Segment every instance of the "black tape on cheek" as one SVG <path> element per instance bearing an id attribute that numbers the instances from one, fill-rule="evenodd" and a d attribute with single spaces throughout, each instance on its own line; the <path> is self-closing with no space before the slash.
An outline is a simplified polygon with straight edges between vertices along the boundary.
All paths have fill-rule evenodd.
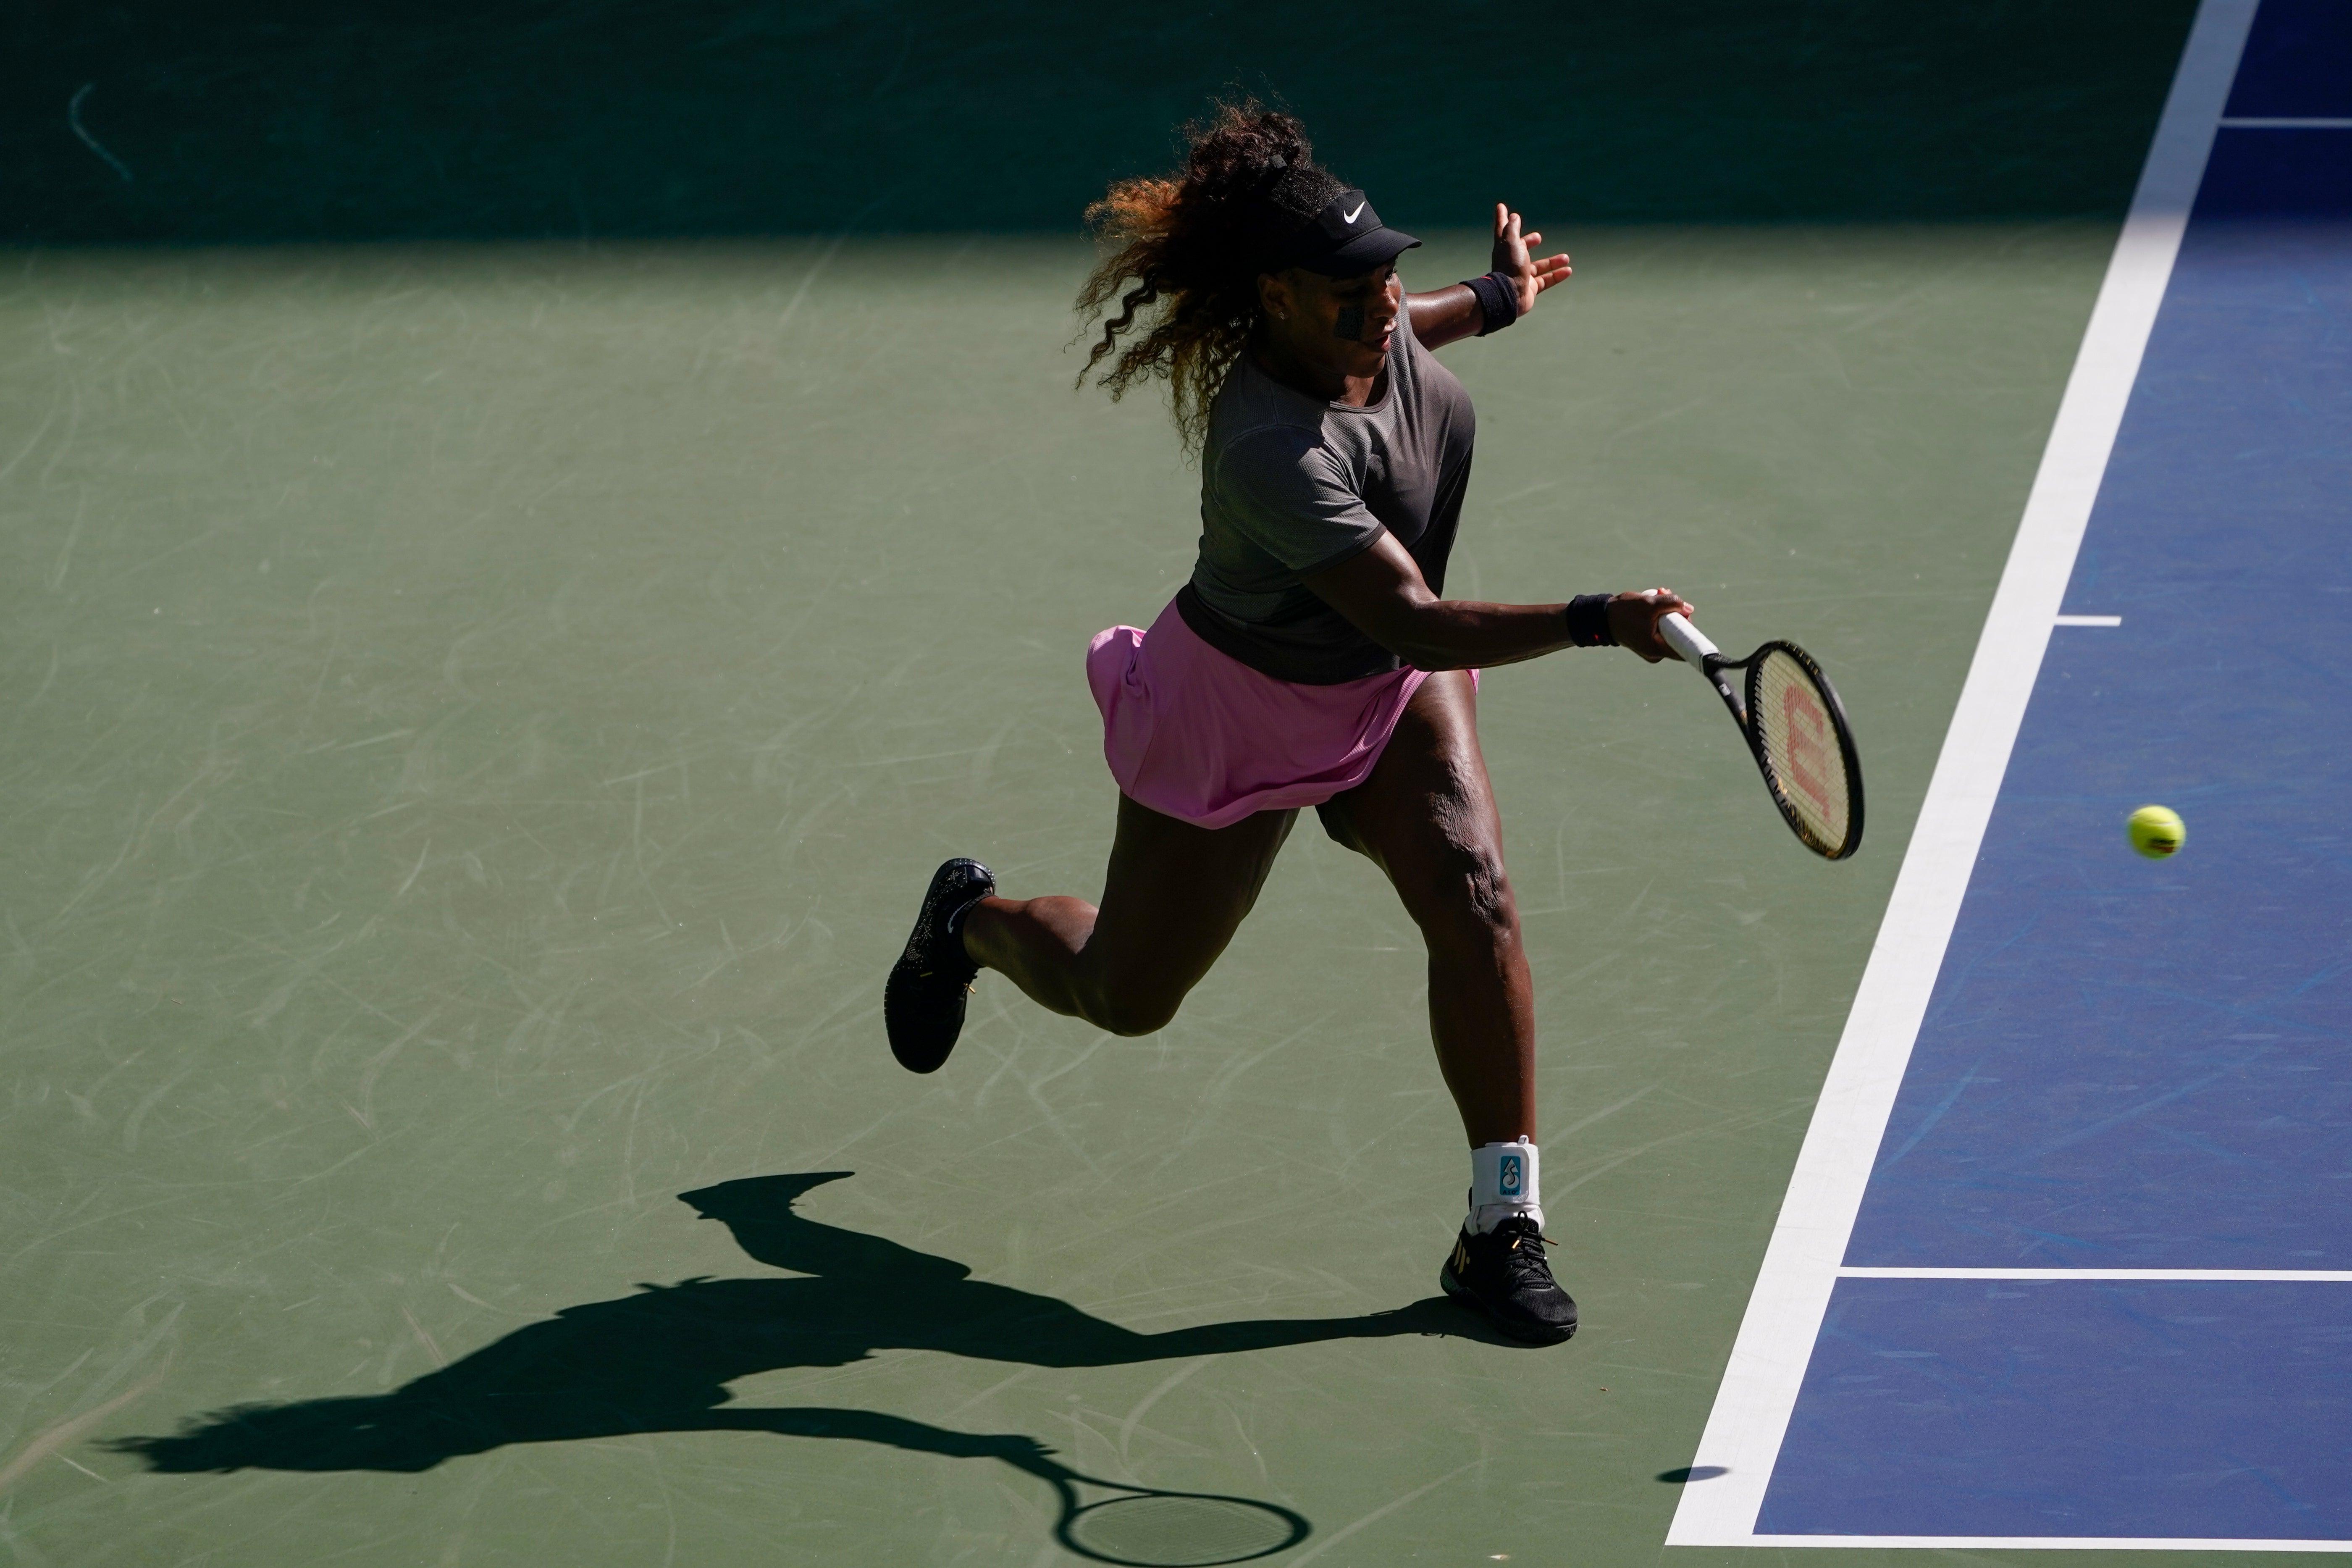
<path id="1" fill-rule="evenodd" d="M 1333 336 L 1341 341 L 1355 342 L 1361 342 L 1364 331 L 1364 310 L 1362 307 L 1346 307 L 1339 310 L 1332 330 Z"/>

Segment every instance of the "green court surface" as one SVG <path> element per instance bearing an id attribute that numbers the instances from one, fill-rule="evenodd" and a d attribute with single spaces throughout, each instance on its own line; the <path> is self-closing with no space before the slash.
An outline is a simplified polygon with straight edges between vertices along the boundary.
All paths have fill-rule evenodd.
<path id="1" fill-rule="evenodd" d="M 26 8 L 0 22 L 0 149 L 19 184 L 0 228 L 0 1544 L 26 1567 L 1196 1563 L 1272 1544 L 1282 1565 L 1654 1563 L 1992 593 L 2186 24 L 2187 6 L 1715 3 L 1523 18 L 1524 35 L 1443 48 L 1403 6 L 1120 17 L 1070 6 L 497 5 Z M 1481 721 L 1540 995 L 1546 1206 L 1584 1329 L 1549 1351 L 1503 1345 L 1434 1296 L 1468 1168 L 1426 1038 L 1419 942 L 1378 875 L 1302 824 L 1241 937 L 1168 1030 L 1127 1041 L 1044 1014 L 990 975 L 948 1068 L 911 1078 L 884 1047 L 880 985 L 933 866 L 974 853 L 1013 894 L 1098 891 L 1115 801 L 1080 657 L 1097 628 L 1150 622 L 1192 564 L 1198 489 L 1158 401 L 1073 391 L 1077 206 L 1108 177 L 1164 163 L 1168 127 L 1230 80 L 1287 91 L 1335 165 L 1431 243 L 1408 260 L 1413 287 L 1484 270 L 1483 204 L 1507 195 L 1577 260 L 1578 278 L 1508 335 L 1445 351 L 1477 402 L 1482 438 L 1449 589 L 1499 599 L 1671 584 L 1727 650 L 1785 636 L 1821 657 L 1853 715 L 1872 793 L 1861 858 L 1823 864 L 1780 826 L 1718 704 L 1684 670 L 1575 652 L 1488 675 Z M 1142 1505 L 1071 1515 L 1121 1485 L 1265 1504 Z"/>
<path id="2" fill-rule="evenodd" d="M 1078 656 L 1097 626 L 1150 620 L 1189 566 L 1193 483 L 1153 402 L 1072 393 L 1066 305 L 1086 255 L 1074 241 L 961 239 L 630 247 L 24 254 L 0 300 L 5 637 L 5 1542 L 23 1563 L 1055 1563 L 1052 1470 L 1287 1507 L 1313 1528 L 1286 1563 L 1651 1562 L 1705 1413 L 2031 476 L 2113 231 L 2092 224 L 1590 231 L 1569 293 L 1506 337 L 1452 349 L 1484 426 L 1454 591 L 1535 597 L 1662 580 L 1695 597 L 1719 641 L 1796 637 L 1839 678 L 1874 791 L 1862 858 L 1821 863 L 1780 827 L 1714 700 L 1684 671 L 1574 652 L 1488 676 L 1482 718 L 1540 990 L 1549 1210 L 1586 1328 L 1553 1351 L 1499 1346 L 1432 1297 L 1466 1164 L 1426 1043 L 1416 939 L 1371 868 L 1302 829 L 1238 942 L 1168 1031 L 1126 1042 L 1041 1013 L 991 977 L 949 1069 L 911 1079 L 883 1048 L 878 986 L 931 865 L 972 851 L 1015 893 L 1097 889 L 1113 802 Z M 1412 259 L 1417 279 L 1475 270 L 1475 237 L 1447 236 Z"/>

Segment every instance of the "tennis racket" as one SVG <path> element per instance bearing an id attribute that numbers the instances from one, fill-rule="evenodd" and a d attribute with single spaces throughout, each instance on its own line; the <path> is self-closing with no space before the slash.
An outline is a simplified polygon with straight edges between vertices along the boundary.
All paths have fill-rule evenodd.
<path id="1" fill-rule="evenodd" d="M 1743 659 L 1729 660 L 1678 612 L 1657 621 L 1658 635 L 1688 664 L 1702 674 L 1723 700 L 1748 743 L 1773 802 L 1801 843 L 1832 861 L 1852 857 L 1860 843 L 1864 820 L 1863 782 L 1851 727 L 1832 686 L 1811 656 L 1788 641 L 1769 641 Z M 1746 670 L 1744 684 L 1735 685 L 1728 671 Z"/>

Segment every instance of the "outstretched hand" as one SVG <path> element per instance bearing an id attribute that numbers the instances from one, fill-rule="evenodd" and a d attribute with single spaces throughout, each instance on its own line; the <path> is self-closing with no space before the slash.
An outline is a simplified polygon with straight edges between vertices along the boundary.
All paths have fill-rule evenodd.
<path id="1" fill-rule="evenodd" d="M 1680 613 L 1687 618 L 1696 616 L 1695 608 L 1670 590 L 1663 587 L 1650 590 L 1621 592 L 1613 596 L 1607 606 L 1608 623 L 1618 642 L 1651 664 L 1681 657 L 1658 634 L 1657 624 L 1667 614 Z"/>
<path id="2" fill-rule="evenodd" d="M 1572 276 L 1569 256 L 1564 253 L 1538 259 L 1531 258 L 1531 248 L 1542 242 L 1540 232 L 1522 233 L 1522 216 L 1509 209 L 1507 204 L 1496 203 L 1494 231 L 1493 271 L 1512 281 L 1517 291 L 1519 314 L 1529 312 L 1540 293 Z"/>

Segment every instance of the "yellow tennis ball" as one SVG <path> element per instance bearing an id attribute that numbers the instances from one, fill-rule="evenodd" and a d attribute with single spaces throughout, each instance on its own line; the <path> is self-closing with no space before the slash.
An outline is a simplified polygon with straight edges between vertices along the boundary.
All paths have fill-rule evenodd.
<path id="1" fill-rule="evenodd" d="M 2132 813 L 2128 820 L 2127 832 L 2133 848 L 2143 857 L 2154 859 L 2166 858 L 2177 853 L 2186 841 L 2185 825 L 2177 813 L 2163 805 L 2143 805 Z"/>

